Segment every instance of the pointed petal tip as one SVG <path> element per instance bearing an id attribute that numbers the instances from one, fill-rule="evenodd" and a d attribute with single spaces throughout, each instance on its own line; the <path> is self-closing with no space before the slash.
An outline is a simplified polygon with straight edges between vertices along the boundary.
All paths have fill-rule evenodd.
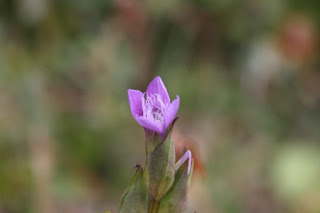
<path id="1" fill-rule="evenodd" d="M 178 170 L 182 164 L 183 164 L 187 161 L 185 160 L 188 160 L 188 169 L 187 174 L 189 175 L 192 165 L 192 155 L 190 150 L 188 150 L 179 160 L 177 163 L 176 171 L 177 170 Z"/>
<path id="2" fill-rule="evenodd" d="M 173 102 L 177 102 L 177 103 L 179 107 L 180 102 L 180 98 L 179 95 L 176 95 L 176 98 L 173 100 L 171 104 L 173 104 Z"/>
<path id="3" fill-rule="evenodd" d="M 153 79 L 155 80 L 156 79 L 162 81 L 161 77 L 159 76 L 157 76 Z"/>
<path id="4" fill-rule="evenodd" d="M 160 95 L 163 101 L 167 103 L 170 103 L 170 98 L 166 88 L 160 76 L 158 76 L 154 78 L 149 84 L 146 91 L 149 94 L 155 94 Z"/>

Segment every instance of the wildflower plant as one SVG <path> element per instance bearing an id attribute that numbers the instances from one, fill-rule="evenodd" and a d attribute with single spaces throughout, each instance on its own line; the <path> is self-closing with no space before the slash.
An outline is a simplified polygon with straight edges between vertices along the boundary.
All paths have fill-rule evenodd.
<path id="1" fill-rule="evenodd" d="M 177 213 L 184 212 L 187 208 L 187 194 L 193 170 L 193 161 L 191 153 L 189 150 L 176 163 L 174 142 L 171 135 L 174 125 L 178 118 L 176 115 L 178 111 L 180 103 L 179 95 L 171 102 L 166 88 L 160 77 L 156 77 L 148 86 L 146 92 L 142 93 L 141 91 L 128 89 L 128 98 L 132 114 L 135 119 L 145 130 L 145 136 L 146 158 L 144 167 L 138 165 L 132 181 L 124 193 L 121 200 L 120 207 L 120 213 L 134 213 L 166 213 L 170 212 Z"/>

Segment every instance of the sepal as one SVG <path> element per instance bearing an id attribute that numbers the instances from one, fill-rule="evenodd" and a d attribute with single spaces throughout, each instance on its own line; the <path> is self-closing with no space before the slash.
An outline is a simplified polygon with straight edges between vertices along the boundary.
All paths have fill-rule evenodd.
<path id="1" fill-rule="evenodd" d="M 175 149 L 172 138 L 168 137 L 157 147 L 150 153 L 149 158 L 148 172 L 149 188 L 153 198 L 159 201 L 168 191 L 171 187 L 173 183 L 175 174 Z"/>
<path id="2" fill-rule="evenodd" d="M 126 190 L 122 197 L 120 205 L 120 213 L 145 213 L 147 209 L 147 197 L 148 189 L 143 177 L 143 170 L 142 168 L 139 164 L 138 167 L 134 176 L 129 186 Z"/>
<path id="3" fill-rule="evenodd" d="M 158 201 L 168 192 L 172 185 L 174 181 L 175 171 L 175 149 L 173 141 L 171 134 L 175 121 L 179 118 L 176 118 L 168 129 L 166 135 L 162 141 L 149 153 L 148 160 L 148 179 L 149 189 L 151 194 L 154 199 Z"/>

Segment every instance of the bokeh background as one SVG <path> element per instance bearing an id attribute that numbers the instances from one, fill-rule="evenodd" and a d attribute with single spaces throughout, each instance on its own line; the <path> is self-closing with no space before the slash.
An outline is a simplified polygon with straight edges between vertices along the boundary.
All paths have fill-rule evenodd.
<path id="1" fill-rule="evenodd" d="M 312 0 L 140 0 L 0 0 L 0 213 L 104 212 L 108 209 L 118 212 L 119 201 L 134 172 L 134 164 L 144 162 L 144 131 L 131 116 L 127 98 L 127 88 L 143 90 L 155 76 L 160 75 L 165 83 L 172 99 L 179 93 L 181 101 L 178 120 L 174 134 L 178 156 L 185 146 L 192 150 L 196 161 L 196 166 L 189 194 L 190 212 L 213 213 L 320 213 L 320 70 L 319 52 L 320 1 Z"/>

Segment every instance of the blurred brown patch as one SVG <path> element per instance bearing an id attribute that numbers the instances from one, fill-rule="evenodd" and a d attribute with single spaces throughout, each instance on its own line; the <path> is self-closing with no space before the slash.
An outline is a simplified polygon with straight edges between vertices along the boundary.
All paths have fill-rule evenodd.
<path id="1" fill-rule="evenodd" d="M 120 23 L 119 23 L 129 36 L 130 37 L 134 40 L 138 42 L 140 42 L 144 40 L 146 35 L 147 23 L 147 19 L 148 19 L 145 8 L 143 6 L 142 2 L 135 0 L 117 0 L 116 2 L 117 12 L 118 18 Z"/>
<path id="2" fill-rule="evenodd" d="M 317 33 L 316 28 L 312 20 L 304 16 L 298 15 L 294 15 L 287 20 L 284 24 L 280 37 L 280 47 L 285 57 L 295 64 L 302 64 L 309 61 L 315 57 L 316 48 L 317 44 Z"/>
<path id="3" fill-rule="evenodd" d="M 196 174 L 202 176 L 202 177 L 205 176 L 205 169 L 201 160 L 198 149 L 196 147 L 196 142 L 192 139 L 186 136 L 178 130 L 175 128 L 172 133 L 174 141 L 175 146 L 176 158 L 177 160 L 181 158 L 184 153 L 188 150 L 190 150 L 192 154 L 192 156 L 194 160 L 194 174 Z"/>

